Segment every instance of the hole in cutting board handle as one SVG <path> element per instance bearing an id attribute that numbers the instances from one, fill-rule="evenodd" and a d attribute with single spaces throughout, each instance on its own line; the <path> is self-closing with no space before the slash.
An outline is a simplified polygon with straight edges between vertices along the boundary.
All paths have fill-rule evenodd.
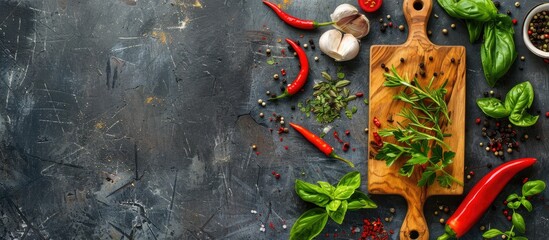
<path id="1" fill-rule="evenodd" d="M 414 9 L 418 11 L 422 10 L 424 3 L 423 5 L 423 1 L 419 0 L 415 0 L 417 1 L 414 1 L 413 6 Z"/>
<path id="2" fill-rule="evenodd" d="M 410 239 L 418 239 L 419 237 L 419 232 L 416 230 L 411 230 L 409 234 Z"/>

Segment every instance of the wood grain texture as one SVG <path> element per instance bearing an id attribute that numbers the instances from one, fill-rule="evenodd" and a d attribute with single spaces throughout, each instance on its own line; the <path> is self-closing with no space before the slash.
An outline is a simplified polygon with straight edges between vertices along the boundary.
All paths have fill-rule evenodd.
<path id="1" fill-rule="evenodd" d="M 446 99 L 450 113 L 451 124 L 443 124 L 443 131 L 453 135 L 445 140 L 456 154 L 453 165 L 446 170 L 463 183 L 465 141 L 465 124 L 466 70 L 465 65 L 466 55 L 465 48 L 461 46 L 439 46 L 432 43 L 426 35 L 426 29 L 428 18 L 433 4 L 431 0 L 404 0 L 403 9 L 408 25 L 409 33 L 407 41 L 401 45 L 372 45 L 370 51 L 370 83 L 369 110 L 370 126 L 369 139 L 374 140 L 373 133 L 379 130 L 372 123 L 372 118 L 377 117 L 385 128 L 392 124 L 387 121 L 391 116 L 394 124 L 405 120 L 397 115 L 406 104 L 393 100 L 393 96 L 397 94 L 401 89 L 383 87 L 385 69 L 380 66 L 385 65 L 390 69 L 393 65 L 401 76 L 406 76 L 410 79 L 416 76 L 422 85 L 426 85 L 434 77 L 434 86 L 439 86 L 448 79 Z M 370 193 L 379 194 L 394 194 L 401 195 L 406 199 L 408 206 L 408 211 L 400 231 L 400 239 L 412 239 L 409 232 L 416 231 L 420 234 L 417 239 L 429 239 L 429 234 L 423 211 L 423 204 L 428 197 L 434 195 L 458 195 L 463 193 L 463 186 L 455 184 L 450 188 L 442 188 L 436 183 L 427 188 L 421 188 L 416 185 L 421 176 L 421 172 L 417 169 L 410 178 L 400 176 L 397 172 L 407 159 L 399 159 L 392 167 L 387 167 L 384 161 L 374 160 L 375 150 L 369 143 L 368 174 L 368 189 Z M 420 74 L 420 63 L 424 63 L 425 77 Z M 383 141 L 396 142 L 390 138 Z"/>

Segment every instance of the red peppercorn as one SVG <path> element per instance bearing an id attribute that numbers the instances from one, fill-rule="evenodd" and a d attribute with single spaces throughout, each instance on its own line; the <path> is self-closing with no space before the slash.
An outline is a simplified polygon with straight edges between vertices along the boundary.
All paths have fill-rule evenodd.
<path id="1" fill-rule="evenodd" d="M 350 135 L 350 130 L 345 130 L 345 135 Z"/>
<path id="2" fill-rule="evenodd" d="M 505 216 L 508 216 L 508 210 L 504 210 L 503 213 Z"/>
<path id="3" fill-rule="evenodd" d="M 549 111 L 545 113 L 546 118 L 549 118 Z"/>
<path id="4" fill-rule="evenodd" d="M 513 25 L 516 25 L 518 23 L 517 19 L 513 19 L 512 21 Z"/>
<path id="5" fill-rule="evenodd" d="M 512 216 L 508 215 L 510 216 L 507 216 L 507 220 L 510 221 L 512 220 Z"/>
<path id="6" fill-rule="evenodd" d="M 280 179 L 281 175 L 278 173 L 275 174 L 275 179 Z"/>
<path id="7" fill-rule="evenodd" d="M 473 176 L 474 175 L 474 171 L 470 171 L 469 174 L 469 175 Z"/>
<path id="8" fill-rule="evenodd" d="M 532 35 L 533 32 L 530 30 L 528 30 L 528 35 Z"/>
<path id="9" fill-rule="evenodd" d="M 346 142 L 343 144 L 342 150 L 343 148 L 343 152 L 344 150 L 345 152 L 349 150 L 350 144 Z"/>
<path id="10" fill-rule="evenodd" d="M 524 178 L 522 181 L 522 184 L 526 184 L 524 183 L 528 182 L 529 179 L 528 178 Z"/>
<path id="11" fill-rule="evenodd" d="M 281 73 L 284 77 L 286 74 L 286 70 L 285 69 L 281 69 Z"/>
<path id="12" fill-rule="evenodd" d="M 475 122 L 477 125 L 481 123 L 481 119 L 479 118 L 477 118 L 476 117 Z"/>

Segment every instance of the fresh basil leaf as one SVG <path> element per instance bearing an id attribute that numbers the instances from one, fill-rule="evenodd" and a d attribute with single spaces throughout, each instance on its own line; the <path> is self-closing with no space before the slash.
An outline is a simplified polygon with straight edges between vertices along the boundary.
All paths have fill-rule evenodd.
<path id="1" fill-rule="evenodd" d="M 510 231 L 505 231 L 504 234 L 508 236 L 514 237 L 515 236 L 515 232 L 508 230 Z"/>
<path id="2" fill-rule="evenodd" d="M 346 174 L 341 178 L 337 185 L 337 187 L 343 186 L 347 186 L 353 188 L 351 189 L 356 189 L 360 187 L 361 183 L 361 177 L 359 172 L 358 171 L 354 171 Z"/>
<path id="3" fill-rule="evenodd" d="M 428 186 L 433 184 L 436 178 L 436 172 L 432 171 L 424 171 L 422 174 L 421 178 L 418 182 L 418 186 L 422 187 L 424 186 Z"/>
<path id="4" fill-rule="evenodd" d="M 348 199 L 354 192 L 355 190 L 356 189 L 350 186 L 337 186 L 333 194 L 334 199 L 344 200 Z"/>
<path id="5" fill-rule="evenodd" d="M 354 210 L 366 208 L 377 208 L 377 206 L 367 195 L 362 192 L 358 191 L 356 191 L 347 199 L 348 205 L 348 210 Z"/>
<path id="6" fill-rule="evenodd" d="M 485 77 L 489 86 L 493 87 L 500 78 L 507 73 L 517 57 L 517 53 L 515 49 L 513 24 L 509 16 L 499 13 L 495 19 L 484 24 L 484 41 L 481 47 L 481 60 Z M 467 1 L 459 1 L 463 3 Z"/>
<path id="7" fill-rule="evenodd" d="M 484 23 L 479 21 L 471 20 L 466 20 L 466 25 L 468 30 L 470 42 L 473 43 L 477 41 L 480 37 L 482 34 L 483 29 L 484 27 Z"/>
<path id="8" fill-rule="evenodd" d="M 531 202 L 526 199 L 523 199 L 520 201 L 522 205 L 526 208 L 528 212 L 531 212 L 533 210 L 533 206 L 532 206 Z"/>
<path id="9" fill-rule="evenodd" d="M 509 195 L 506 200 L 508 202 L 510 202 L 516 200 L 520 198 L 518 194 L 514 193 L 510 195 Z"/>
<path id="10" fill-rule="evenodd" d="M 546 183 L 540 180 L 535 180 L 533 181 L 529 181 L 524 184 L 522 188 L 522 195 L 526 197 L 527 197 L 541 193 L 546 187 Z"/>
<path id="11" fill-rule="evenodd" d="M 509 118 L 509 120 L 513 125 L 521 127 L 527 127 L 531 126 L 535 124 L 539 118 L 539 116 L 538 115 L 534 116 L 527 113 L 523 113 L 522 115 L 516 114 L 511 114 Z"/>
<path id="12" fill-rule="evenodd" d="M 521 206 L 521 202 L 519 201 L 513 201 L 515 202 L 511 202 L 507 203 L 507 207 L 508 207 L 515 210 L 519 208 Z"/>
<path id="13" fill-rule="evenodd" d="M 439 5 L 451 16 L 457 18 L 470 20 L 474 20 L 482 22 L 485 22 L 495 17 L 497 13 L 497 9 L 491 0 L 469 0 L 465 1 L 447 0 L 438 0 Z"/>
<path id="14" fill-rule="evenodd" d="M 505 108 L 510 109 L 512 113 L 523 115 L 522 114 L 525 110 L 530 107 L 533 102 L 534 98 L 534 91 L 532 85 L 528 80 L 524 82 L 516 85 L 506 94 L 505 101 Z"/>
<path id="15" fill-rule="evenodd" d="M 336 211 L 328 211 L 329 216 L 337 223 L 341 225 L 343 221 L 345 216 L 348 209 L 348 205 L 347 201 L 343 200 Z"/>
<path id="16" fill-rule="evenodd" d="M 328 204 L 326 205 L 326 209 L 328 212 L 332 211 L 336 211 L 340 206 L 342 201 L 340 200 L 333 200 Z"/>
<path id="17" fill-rule="evenodd" d="M 326 190 L 329 194 L 330 192 L 329 196 L 331 196 L 335 189 L 336 188 L 329 183 L 324 181 L 317 181 L 317 183 L 321 188 Z"/>
<path id="18" fill-rule="evenodd" d="M 323 231 L 328 219 L 328 213 L 324 209 L 320 208 L 314 208 L 307 211 L 300 216 L 294 224 L 290 232 L 290 240 L 311 240 Z"/>
<path id="19" fill-rule="evenodd" d="M 525 233 L 526 229 L 525 221 L 524 221 L 523 217 L 519 213 L 513 212 L 512 217 L 512 223 L 515 228 L 516 229 L 521 233 Z"/>
<path id="20" fill-rule="evenodd" d="M 317 185 L 312 184 L 298 179 L 295 183 L 295 190 L 302 200 L 313 203 L 321 207 L 323 207 L 331 201 L 330 193 L 326 190 Z"/>
<path id="21" fill-rule="evenodd" d="M 489 239 L 492 238 L 501 236 L 503 233 L 503 232 L 497 229 L 490 229 L 488 230 L 482 234 L 482 237 L 485 238 Z"/>
<path id="22" fill-rule="evenodd" d="M 478 106 L 486 115 L 491 117 L 494 118 L 501 118 L 508 117 L 510 114 L 510 110 L 508 110 L 500 100 L 496 98 L 478 98 L 476 102 Z"/>

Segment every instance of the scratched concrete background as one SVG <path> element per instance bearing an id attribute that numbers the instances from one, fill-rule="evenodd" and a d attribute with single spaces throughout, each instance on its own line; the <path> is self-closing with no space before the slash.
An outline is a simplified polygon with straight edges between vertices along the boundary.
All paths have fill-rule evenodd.
<path id="1" fill-rule="evenodd" d="M 334 74 L 339 65 L 352 82 L 350 90 L 367 92 L 369 46 L 373 44 L 398 44 L 404 42 L 406 34 L 393 29 L 381 34 L 378 19 L 390 14 L 396 25 L 404 23 L 400 1 L 386 0 L 379 13 L 368 14 L 372 27 L 370 35 L 362 41 L 362 49 L 358 59 L 338 65 L 317 50 L 307 49 L 308 58 L 319 57 L 320 62 L 312 62 L 310 80 L 301 96 L 262 108 L 256 103 L 259 98 L 266 99 L 265 91 L 279 92 L 280 82 L 272 82 L 272 75 L 285 67 L 289 82 L 299 69 L 293 57 L 280 55 L 286 44 L 277 40 L 289 37 L 306 42 L 311 38 L 316 42 L 325 29 L 310 32 L 300 31 L 286 26 L 258 0 L 117 0 L 95 1 L 58 0 L 0 0 L 0 7 L 0 114 L 0 239 L 287 239 L 293 222 L 312 205 L 302 202 L 293 191 L 293 182 L 298 178 L 313 182 L 322 180 L 334 183 L 351 168 L 326 158 L 294 132 L 280 135 L 268 129 L 278 127 L 267 119 L 274 113 L 299 122 L 317 132 L 324 127 L 291 108 L 311 93 L 312 80 L 320 78 L 320 72 L 326 70 Z M 434 33 L 431 39 L 438 44 L 467 46 L 467 166 L 476 171 L 475 177 L 466 184 L 466 191 L 487 172 L 486 163 L 497 165 L 502 162 L 477 146 L 482 140 L 479 127 L 472 123 L 481 115 L 474 102 L 488 87 L 483 78 L 479 57 L 480 44 L 469 44 L 464 24 L 459 21 L 457 29 L 444 36 L 439 32 L 454 22 L 435 4 L 429 27 Z M 498 198 L 494 206 L 464 239 L 480 239 L 478 227 L 483 224 L 505 229 L 511 225 L 501 214 L 503 197 L 520 189 L 520 181 L 524 176 L 548 181 L 549 120 L 542 117 L 534 127 L 522 130 L 532 136 L 540 135 L 541 141 L 530 140 L 512 157 L 535 156 L 541 162 L 514 179 Z M 517 50 L 527 61 L 518 60 L 495 90 L 502 95 L 516 83 L 529 79 L 537 90 L 532 113 L 549 111 L 549 66 L 527 51 L 517 34 Z M 351 234 L 352 227 L 362 227 L 362 220 L 390 216 L 389 207 L 397 208 L 392 222 L 384 224 L 397 233 L 406 212 L 406 203 L 397 196 L 372 196 L 380 208 L 348 213 L 344 224 L 329 223 L 318 239 L 358 239 L 359 234 Z M 356 150 L 342 154 L 355 163 L 363 178 L 362 190 L 366 192 L 366 136 L 362 131 L 367 125 L 367 107 L 357 100 L 359 110 L 351 121 L 344 117 L 330 125 L 337 131 L 351 130 L 351 134 L 347 139 Z M 326 21 L 335 7 L 345 2 L 357 5 L 355 1 L 279 0 L 283 7 L 294 15 Z M 528 239 L 544 239 L 549 225 L 549 190 L 534 202 L 534 212 L 525 214 Z M 427 200 L 425 211 L 432 238 L 444 231 L 438 219 L 449 215 L 434 216 L 432 212 L 442 203 L 454 209 L 463 197 L 437 197 Z M 501 11 L 510 10 L 520 23 L 529 8 L 544 1 L 523 0 L 520 8 L 515 8 L 511 2 L 502 3 Z M 272 48 L 276 65 L 266 64 L 265 48 Z M 282 174 L 279 180 L 273 178 L 272 171 Z M 257 153 L 250 148 L 253 143 L 258 146 Z M 326 141 L 337 145 L 332 136 Z M 260 119 L 259 112 L 263 112 L 268 116 Z"/>

